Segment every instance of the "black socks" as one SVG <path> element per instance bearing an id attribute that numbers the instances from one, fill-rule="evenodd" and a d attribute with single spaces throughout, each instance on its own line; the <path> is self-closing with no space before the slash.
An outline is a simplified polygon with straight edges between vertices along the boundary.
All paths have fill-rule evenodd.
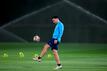
<path id="1" fill-rule="evenodd" d="M 41 59 L 40 55 L 38 58 L 39 59 Z"/>
<path id="2" fill-rule="evenodd" d="M 61 64 L 57 64 L 57 66 L 61 66 Z"/>

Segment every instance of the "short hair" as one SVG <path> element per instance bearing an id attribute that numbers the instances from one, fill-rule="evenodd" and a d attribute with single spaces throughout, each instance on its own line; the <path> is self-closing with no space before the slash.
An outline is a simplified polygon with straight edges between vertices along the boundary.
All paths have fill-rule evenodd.
<path id="1" fill-rule="evenodd" d="M 54 18 L 60 18 L 57 16 L 52 16 L 52 20 Z"/>

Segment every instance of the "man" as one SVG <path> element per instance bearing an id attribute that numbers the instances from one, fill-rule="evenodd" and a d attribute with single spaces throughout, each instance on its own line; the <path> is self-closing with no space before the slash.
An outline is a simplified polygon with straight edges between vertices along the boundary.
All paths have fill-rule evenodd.
<path id="1" fill-rule="evenodd" d="M 45 44 L 43 49 L 40 55 L 32 59 L 37 61 L 40 62 L 42 58 L 45 54 L 47 52 L 48 48 L 52 48 L 51 49 L 53 52 L 55 60 L 56 60 L 57 66 L 55 69 L 58 70 L 56 69 L 61 69 L 62 67 L 59 57 L 58 53 L 57 49 L 58 51 L 58 45 L 61 41 L 61 38 L 63 34 L 64 29 L 64 25 L 63 24 L 59 19 L 57 16 L 53 16 L 52 19 L 53 24 L 56 24 L 52 38 L 53 39 L 51 39 Z"/>

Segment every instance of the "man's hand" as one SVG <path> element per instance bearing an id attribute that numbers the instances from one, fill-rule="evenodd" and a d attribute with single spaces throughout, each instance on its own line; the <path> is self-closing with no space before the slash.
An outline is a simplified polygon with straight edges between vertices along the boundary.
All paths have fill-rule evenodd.
<path id="1" fill-rule="evenodd" d="M 56 40 L 54 40 L 54 44 L 57 44 L 58 41 Z"/>

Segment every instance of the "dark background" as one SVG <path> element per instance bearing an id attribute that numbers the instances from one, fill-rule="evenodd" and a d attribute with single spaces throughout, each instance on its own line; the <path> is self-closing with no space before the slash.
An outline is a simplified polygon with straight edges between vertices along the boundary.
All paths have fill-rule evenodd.
<path id="1" fill-rule="evenodd" d="M 39 9 L 45 7 L 45 6 L 53 4 L 59 1 L 62 1 L 60 0 L 0 0 L 0 13 L 1 11 L 0 16 L 0 26 L 13 20 L 26 14 Z M 107 0 L 69 0 L 79 5 L 93 13 L 107 20 Z"/>
<path id="2" fill-rule="evenodd" d="M 62 42 L 68 42 L 91 43 L 107 43 L 107 21 L 106 23 L 107 17 L 107 1 L 105 0 L 68 0 L 71 2 L 68 2 L 60 0 L 4 0 L 0 2 L 1 7 L 0 14 L 0 26 L 1 24 L 0 31 L 0 42 L 32 42 L 32 37 L 36 34 L 38 34 L 41 38 L 41 42 L 47 42 L 51 37 L 53 32 L 54 26 L 51 22 L 50 17 L 54 15 L 59 15 L 57 16 L 61 17 L 61 21 L 64 23 L 65 27 L 64 36 L 63 34 Z M 38 11 L 40 12 L 37 12 Z"/>

